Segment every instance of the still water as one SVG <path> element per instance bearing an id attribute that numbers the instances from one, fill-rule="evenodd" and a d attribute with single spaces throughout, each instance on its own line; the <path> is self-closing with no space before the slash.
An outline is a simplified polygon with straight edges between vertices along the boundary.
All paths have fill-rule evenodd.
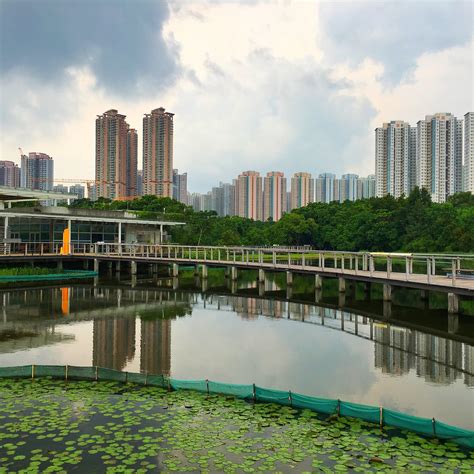
<path id="1" fill-rule="evenodd" d="M 232 289 L 222 279 L 205 287 L 199 280 L 142 279 L 134 282 L 104 279 L 99 282 L 78 285 L 9 290 L 0 292 L 0 366 L 43 364 L 99 366 L 135 372 L 162 373 L 181 379 L 207 379 L 237 383 L 255 383 L 261 386 L 385 407 L 424 417 L 432 417 L 461 427 L 474 428 L 474 316 L 460 316 L 455 322 L 449 321 L 445 310 L 392 305 L 388 309 L 376 298 L 359 297 L 358 291 L 343 302 L 329 290 L 326 298 L 309 291 L 303 283 L 298 294 L 286 295 L 277 281 L 268 279 L 262 289 L 254 281 L 241 282 Z"/>

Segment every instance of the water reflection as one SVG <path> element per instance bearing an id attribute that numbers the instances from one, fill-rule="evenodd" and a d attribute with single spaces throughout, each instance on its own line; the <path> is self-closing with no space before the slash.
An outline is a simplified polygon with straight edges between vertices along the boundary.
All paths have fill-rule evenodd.
<path id="1" fill-rule="evenodd" d="M 256 283 L 231 283 L 202 294 L 202 281 L 193 282 L 190 288 L 170 280 L 137 283 L 133 289 L 128 282 L 103 283 L 96 285 L 6 291 L 0 294 L 1 311 L 0 328 L 0 365 L 45 364 L 93 365 L 136 372 L 164 374 L 182 378 L 207 378 L 238 383 L 256 382 L 261 385 L 364 403 L 378 404 L 424 416 L 438 414 L 446 421 L 469 427 L 474 423 L 474 416 L 465 416 L 472 408 L 472 388 L 474 384 L 474 339 L 471 319 L 459 317 L 456 332 L 442 331 L 438 322 L 432 328 L 425 321 L 436 321 L 439 314 L 435 312 L 422 318 L 406 318 L 397 310 L 391 310 L 392 318 L 368 317 L 367 305 L 363 314 L 341 307 L 337 296 L 330 302 L 311 303 L 300 300 L 285 301 L 285 292 L 274 282 L 265 282 L 263 292 Z"/>

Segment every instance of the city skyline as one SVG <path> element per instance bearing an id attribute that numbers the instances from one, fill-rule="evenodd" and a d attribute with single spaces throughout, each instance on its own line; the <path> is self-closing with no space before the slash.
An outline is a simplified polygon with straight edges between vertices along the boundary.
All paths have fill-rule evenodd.
<path id="1" fill-rule="evenodd" d="M 356 4 L 340 3 L 251 2 L 242 4 L 139 2 L 139 9 L 120 2 L 123 14 L 110 19 L 104 2 L 61 11 L 54 2 L 3 2 L 2 7 L 2 41 L 5 53 L 1 60 L 2 74 L 1 160 L 16 161 L 18 148 L 43 151 L 55 157 L 56 175 L 68 179 L 94 177 L 94 137 L 91 122 L 98 112 L 112 108 L 125 112 L 130 126 L 138 129 L 144 112 L 161 103 L 178 115 L 173 166 L 188 173 L 190 190 L 205 192 L 211 184 L 223 181 L 245 169 L 280 170 L 288 176 L 301 169 L 316 175 L 323 172 L 366 175 L 373 173 L 373 130 L 387 120 L 403 120 L 413 124 L 428 113 L 447 111 L 460 118 L 472 107 L 472 4 L 465 2 L 386 3 L 384 9 L 373 10 L 369 1 Z M 10 30 L 18 14 L 27 26 L 20 42 Z M 108 31 L 122 31 L 120 38 L 109 39 Z M 142 155 L 142 142 L 138 139 L 138 156 Z M 445 16 L 452 20 L 446 27 Z M 143 22 L 148 28 L 135 27 Z M 33 40 L 41 35 L 43 42 Z"/>

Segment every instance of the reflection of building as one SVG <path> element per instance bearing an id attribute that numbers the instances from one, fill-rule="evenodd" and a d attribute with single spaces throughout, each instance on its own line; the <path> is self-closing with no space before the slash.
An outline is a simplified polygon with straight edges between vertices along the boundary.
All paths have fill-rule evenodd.
<path id="1" fill-rule="evenodd" d="M 400 375 L 405 374 L 415 367 L 415 337 L 412 330 L 390 327 L 375 326 L 374 330 L 375 354 L 375 367 L 381 369 L 383 373 L 395 375 Z"/>
<path id="2" fill-rule="evenodd" d="M 261 311 L 260 304 L 260 300 L 256 298 L 243 297 L 237 296 L 232 299 L 232 309 L 243 319 L 257 319 Z"/>
<path id="3" fill-rule="evenodd" d="M 454 382 L 459 374 L 457 370 L 462 368 L 462 343 L 423 333 L 417 333 L 417 354 L 419 354 L 417 361 L 417 375 L 424 377 L 427 381 L 442 384 L 448 384 Z"/>
<path id="4" fill-rule="evenodd" d="M 131 318 L 125 318 L 121 319 L 117 318 L 108 318 L 100 320 L 94 320 L 93 327 L 93 365 L 96 366 L 109 368 L 118 370 L 122 370 L 128 362 L 134 358 L 135 352 L 135 320 Z"/>
<path id="5" fill-rule="evenodd" d="M 285 311 L 286 303 L 282 301 L 278 300 L 270 299 L 266 299 L 261 301 L 262 314 L 265 316 L 280 318 L 282 317 Z"/>
<path id="6" fill-rule="evenodd" d="M 140 363 L 140 371 L 144 373 L 169 375 L 171 364 L 171 320 L 162 319 L 151 320 L 141 320 L 141 340 Z"/>

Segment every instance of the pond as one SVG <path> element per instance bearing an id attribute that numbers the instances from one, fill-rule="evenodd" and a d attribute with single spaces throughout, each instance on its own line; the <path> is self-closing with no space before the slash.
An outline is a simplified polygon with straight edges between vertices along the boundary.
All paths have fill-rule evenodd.
<path id="1" fill-rule="evenodd" d="M 295 280 L 291 294 L 287 295 L 284 282 L 270 274 L 262 289 L 250 272 L 233 285 L 218 271 L 205 282 L 188 273 L 178 279 L 142 277 L 134 281 L 129 278 L 102 278 L 96 282 L 7 290 L 0 293 L 0 366 L 43 364 L 98 366 L 133 372 L 168 375 L 180 379 L 202 379 L 241 384 L 255 383 L 260 386 L 388 408 L 423 417 L 434 417 L 444 422 L 468 429 L 474 429 L 474 315 L 459 315 L 454 326 L 436 294 L 424 302 L 411 291 L 396 293 L 391 307 L 387 310 L 376 287 L 369 296 L 357 287 L 341 301 L 336 288 L 325 283 L 322 294 L 316 295 L 304 277 Z"/>

